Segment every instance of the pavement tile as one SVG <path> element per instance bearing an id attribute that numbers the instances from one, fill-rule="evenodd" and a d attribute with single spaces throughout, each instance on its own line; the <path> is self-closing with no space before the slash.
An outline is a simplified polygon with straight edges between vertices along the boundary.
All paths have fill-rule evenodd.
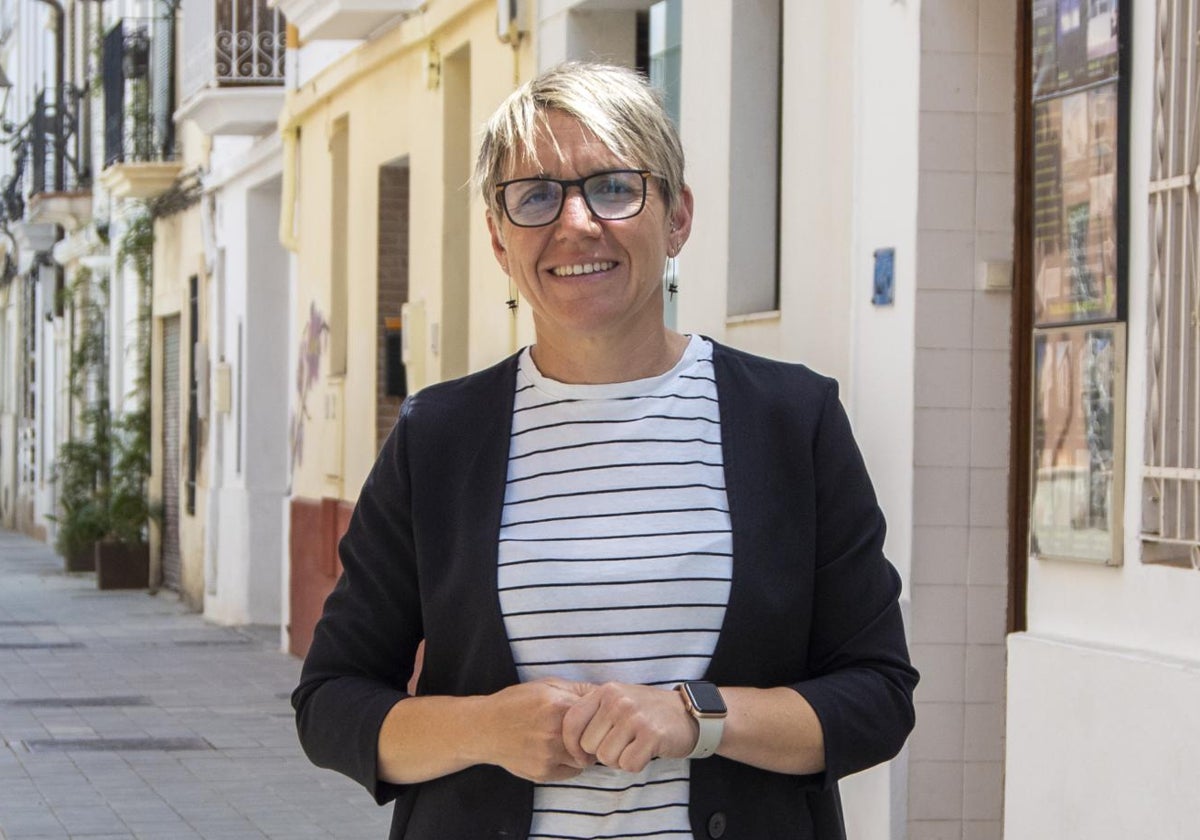
<path id="1" fill-rule="evenodd" d="M 0 840 L 242 840 L 332 838 L 340 840 L 379 840 L 387 836 L 391 809 L 377 808 L 357 785 L 333 773 L 312 767 L 299 749 L 289 697 L 301 670 L 299 661 L 278 651 L 279 628 L 228 628 L 211 625 L 169 593 L 99 592 L 93 574 L 63 574 L 61 561 L 49 547 L 13 533 L 0 530 Z M 202 749 L 101 751 L 85 741 L 158 738 L 202 740 Z M 30 750 L 26 744 L 57 739 L 75 742 L 70 750 Z M 76 645 L 43 649 L 3 647 L 18 644 Z M 138 698 L 138 705 L 113 704 L 118 698 Z"/>

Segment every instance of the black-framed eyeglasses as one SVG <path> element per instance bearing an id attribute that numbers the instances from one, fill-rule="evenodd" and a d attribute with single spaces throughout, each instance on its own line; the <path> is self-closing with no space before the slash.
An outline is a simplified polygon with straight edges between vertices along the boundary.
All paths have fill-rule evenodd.
<path id="1" fill-rule="evenodd" d="M 653 174 L 649 170 L 618 169 L 598 172 L 584 178 L 567 180 L 538 177 L 516 179 L 496 184 L 497 200 L 513 224 L 522 227 L 540 227 L 554 222 L 561 215 L 568 187 L 578 186 L 591 213 L 597 218 L 610 221 L 630 218 L 640 213 L 645 205 L 648 178 Z"/>

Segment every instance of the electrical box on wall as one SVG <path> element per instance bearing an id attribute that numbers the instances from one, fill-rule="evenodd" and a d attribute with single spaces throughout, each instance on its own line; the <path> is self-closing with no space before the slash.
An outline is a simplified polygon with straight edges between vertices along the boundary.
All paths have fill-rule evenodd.
<path id="1" fill-rule="evenodd" d="M 988 291 L 1011 291 L 1013 287 L 1013 264 L 1011 260 L 984 260 L 977 265 L 977 283 L 978 287 Z"/>

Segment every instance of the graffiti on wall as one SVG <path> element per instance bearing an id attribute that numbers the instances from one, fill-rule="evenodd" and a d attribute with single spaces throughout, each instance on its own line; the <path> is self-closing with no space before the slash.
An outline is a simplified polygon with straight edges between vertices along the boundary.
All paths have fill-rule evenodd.
<path id="1" fill-rule="evenodd" d="M 315 302 L 311 302 L 308 320 L 301 332 L 296 375 L 296 399 L 290 422 L 290 449 L 293 470 L 302 464 L 303 459 L 306 421 L 311 418 L 308 408 L 308 397 L 318 380 L 322 355 L 327 346 L 329 325 L 316 306 Z"/>

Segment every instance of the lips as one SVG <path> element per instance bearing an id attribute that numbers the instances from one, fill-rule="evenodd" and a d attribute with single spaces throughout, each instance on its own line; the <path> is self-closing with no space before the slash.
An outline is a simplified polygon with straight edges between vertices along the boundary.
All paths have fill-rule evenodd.
<path id="1" fill-rule="evenodd" d="M 595 261 L 577 264 L 560 266 L 550 269 L 550 271 L 553 275 L 558 277 L 583 276 L 610 270 L 618 264 L 612 261 Z"/>

